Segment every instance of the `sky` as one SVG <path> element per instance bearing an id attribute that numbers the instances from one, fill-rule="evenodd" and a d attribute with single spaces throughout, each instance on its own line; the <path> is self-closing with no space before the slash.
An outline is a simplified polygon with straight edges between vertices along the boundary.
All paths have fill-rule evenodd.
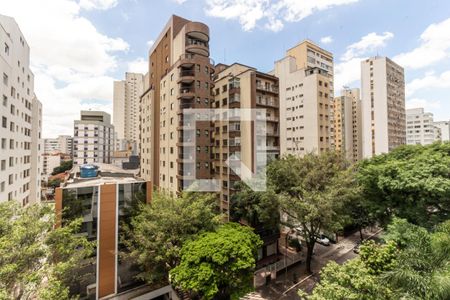
<path id="1" fill-rule="evenodd" d="M 450 120 L 450 1 L 445 0 L 260 0 L 9 0 L 0 0 L 0 13 L 15 18 L 31 48 L 31 66 L 35 76 L 35 93 L 43 104 L 43 137 L 55 137 L 60 134 L 73 134 L 73 120 L 78 118 L 81 109 L 103 110 L 112 113 L 113 81 L 123 79 L 125 72 L 147 72 L 148 51 L 172 14 L 207 24 L 210 29 L 210 54 L 216 63 L 230 63 L 238 62 L 255 67 L 264 72 L 272 70 L 275 61 L 283 57 L 287 49 L 308 38 L 334 54 L 335 66 L 335 90 L 337 96 L 342 86 L 360 87 L 360 61 L 374 55 L 387 56 L 405 68 L 406 94 L 406 108 L 424 107 L 426 111 L 434 113 L 435 120 Z"/>

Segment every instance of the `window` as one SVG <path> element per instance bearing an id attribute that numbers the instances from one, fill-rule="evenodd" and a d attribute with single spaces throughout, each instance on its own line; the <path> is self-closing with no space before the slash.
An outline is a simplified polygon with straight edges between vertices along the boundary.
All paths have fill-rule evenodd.
<path id="1" fill-rule="evenodd" d="M 1 141 L 1 147 L 2 149 L 6 149 L 7 139 L 6 138 L 2 138 Z"/>
<path id="2" fill-rule="evenodd" d="M 8 75 L 4 73 L 3 74 L 3 83 L 6 85 L 8 85 Z"/>
<path id="3" fill-rule="evenodd" d="M 6 169 L 6 160 L 2 160 L 1 163 L 1 169 L 2 171 Z"/>
<path id="4" fill-rule="evenodd" d="M 2 104 L 3 102 L 3 106 L 7 106 L 7 104 L 8 100 L 7 102 L 8 99 L 6 95 L 3 95 L 3 99 Z"/>
<path id="5" fill-rule="evenodd" d="M 0 192 L 4 192 L 5 188 L 5 182 L 1 182 L 0 187 Z"/>
<path id="6" fill-rule="evenodd" d="M 7 118 L 6 117 L 2 117 L 2 126 L 3 128 L 7 128 Z"/>
<path id="7" fill-rule="evenodd" d="M 9 55 L 9 46 L 6 42 L 5 44 L 4 51 L 6 55 Z"/>

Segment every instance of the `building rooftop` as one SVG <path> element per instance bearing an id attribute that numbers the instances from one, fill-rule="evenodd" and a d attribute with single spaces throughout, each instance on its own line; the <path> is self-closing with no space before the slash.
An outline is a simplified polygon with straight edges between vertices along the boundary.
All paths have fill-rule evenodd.
<path id="1" fill-rule="evenodd" d="M 139 180 L 133 177 L 96 177 L 94 178 L 90 178 L 82 179 L 78 181 L 73 181 L 69 180 L 64 188 L 73 188 L 86 187 L 97 186 L 105 184 L 123 184 L 130 183 L 143 182 L 143 180 Z"/>

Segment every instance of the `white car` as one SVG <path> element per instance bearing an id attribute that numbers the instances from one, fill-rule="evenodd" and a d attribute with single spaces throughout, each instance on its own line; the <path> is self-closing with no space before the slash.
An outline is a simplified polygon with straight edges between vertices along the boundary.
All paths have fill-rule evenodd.
<path id="1" fill-rule="evenodd" d="M 330 240 L 326 237 L 323 235 L 319 235 L 321 236 L 316 236 L 316 242 L 320 244 L 325 246 L 329 246 L 330 244 Z"/>

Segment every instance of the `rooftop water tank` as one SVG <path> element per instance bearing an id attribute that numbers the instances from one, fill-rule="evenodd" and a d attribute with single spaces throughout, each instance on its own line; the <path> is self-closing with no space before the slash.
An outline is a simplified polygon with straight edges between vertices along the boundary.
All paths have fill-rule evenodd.
<path id="1" fill-rule="evenodd" d="M 90 164 L 87 164 L 80 166 L 80 177 L 83 178 L 92 178 L 97 176 L 98 171 L 98 167 L 94 165 Z"/>

